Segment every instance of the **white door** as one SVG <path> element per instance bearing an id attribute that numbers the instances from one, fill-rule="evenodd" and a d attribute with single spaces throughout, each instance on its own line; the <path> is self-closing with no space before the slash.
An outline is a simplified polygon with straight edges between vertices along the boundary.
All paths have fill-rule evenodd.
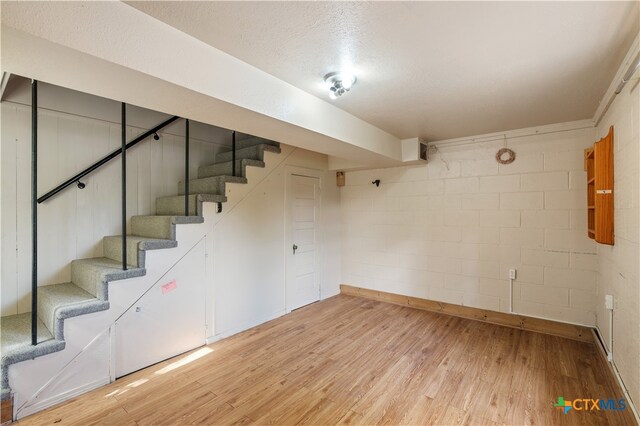
<path id="1" fill-rule="evenodd" d="M 286 293 L 286 302 L 287 312 L 320 300 L 320 285 L 318 261 L 318 232 L 320 197 L 320 178 L 290 174 L 289 179 L 288 192 L 287 196 L 288 204 L 287 226 L 288 230 Z"/>
<path id="2" fill-rule="evenodd" d="M 116 377 L 120 377 L 148 366 L 206 344 L 205 289 L 206 276 L 205 269 L 205 244 L 204 239 L 192 249 L 126 312 L 116 322 L 115 336 L 116 352 Z"/>

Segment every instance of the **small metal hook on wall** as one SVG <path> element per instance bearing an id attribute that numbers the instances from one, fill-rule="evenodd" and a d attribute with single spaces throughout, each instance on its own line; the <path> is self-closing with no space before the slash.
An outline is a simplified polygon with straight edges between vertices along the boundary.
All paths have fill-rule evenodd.
<path id="1" fill-rule="evenodd" d="M 371 182 L 373 183 L 371 184 L 375 184 L 377 188 L 378 186 L 379 188 L 379 186 L 381 182 L 381 180 L 379 179 L 377 179 Z"/>

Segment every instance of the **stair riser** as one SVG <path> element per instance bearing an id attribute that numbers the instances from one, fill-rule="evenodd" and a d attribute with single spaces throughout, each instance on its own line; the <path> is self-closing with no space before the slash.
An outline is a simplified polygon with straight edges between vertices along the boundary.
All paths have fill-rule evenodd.
<path id="1" fill-rule="evenodd" d="M 269 145 L 279 147 L 280 143 L 266 139 L 258 137 L 251 137 L 245 139 L 236 141 L 236 148 L 239 149 L 250 147 L 258 145 Z"/>
<path id="2" fill-rule="evenodd" d="M 122 238 L 105 237 L 103 240 L 103 256 L 120 262 L 122 262 Z M 138 243 L 135 241 L 127 241 L 127 264 L 138 267 L 142 267 L 144 264 L 142 257 L 144 256 L 143 252 L 139 250 Z"/>
<path id="3" fill-rule="evenodd" d="M 196 193 L 210 194 L 221 195 L 225 195 L 225 183 L 224 179 L 216 177 L 212 177 L 201 180 L 195 180 L 190 182 L 189 187 L 189 192 Z M 185 191 L 184 186 L 184 182 L 180 182 L 178 186 L 178 195 L 184 195 Z"/>
<path id="4" fill-rule="evenodd" d="M 184 215 L 185 211 L 184 201 L 184 197 L 168 197 L 166 198 L 158 198 L 156 201 L 156 215 Z M 189 215 L 195 216 L 201 214 L 198 211 L 198 201 L 196 195 L 189 195 Z"/>
<path id="5" fill-rule="evenodd" d="M 236 150 L 236 160 L 243 159 L 251 159 L 260 161 L 264 161 L 264 152 L 266 151 L 278 154 L 282 151 L 279 146 L 267 144 L 262 144 L 253 146 Z M 233 155 L 232 151 L 227 151 L 216 155 L 215 163 L 217 164 L 232 161 Z"/>
<path id="6" fill-rule="evenodd" d="M 105 295 L 99 294 L 98 288 L 102 286 L 98 283 L 99 278 L 96 274 L 91 271 L 84 269 L 85 268 L 74 267 L 74 263 L 72 260 L 71 269 L 71 281 L 84 290 L 93 295 L 100 298 L 104 299 Z"/>
<path id="7" fill-rule="evenodd" d="M 171 221 L 171 217 L 168 216 L 164 217 L 161 216 L 153 217 L 154 216 L 138 217 L 133 216 L 131 220 L 131 226 L 132 234 L 139 235 L 144 237 L 175 240 L 174 229 Z"/>
<path id="8" fill-rule="evenodd" d="M 42 293 L 43 292 L 38 291 L 38 304 L 37 311 L 39 319 L 40 319 L 51 333 L 51 334 L 55 336 L 55 320 L 54 313 L 50 308 L 49 310 L 46 298 Z"/>
<path id="9" fill-rule="evenodd" d="M 189 192 L 196 194 L 211 194 L 224 196 L 226 192 L 226 183 L 239 183 L 243 184 L 247 183 L 247 179 L 242 177 L 220 176 L 214 176 L 214 177 L 192 180 L 189 185 Z M 180 181 L 178 185 L 178 191 L 179 195 L 184 195 L 184 182 Z"/>
<path id="10" fill-rule="evenodd" d="M 198 178 L 203 178 L 219 176 L 225 176 L 223 175 L 232 176 L 233 174 L 233 169 L 230 161 L 229 163 L 224 163 L 216 164 L 199 168 L 198 173 Z M 243 163 L 243 160 L 237 160 L 236 163 L 236 175 L 239 176 L 246 177 L 246 167 Z"/>
<path id="11" fill-rule="evenodd" d="M 243 159 L 252 159 L 262 161 L 264 160 L 264 151 L 261 145 L 254 146 L 236 150 L 236 160 Z M 225 162 L 232 161 L 233 157 L 233 153 L 230 151 L 226 151 L 228 152 L 218 153 L 215 158 L 215 163 L 221 163 Z"/>
<path id="12" fill-rule="evenodd" d="M 233 171 L 232 162 L 227 162 L 206 166 L 200 167 L 198 171 L 198 178 L 202 178 L 227 175 L 233 176 Z M 246 178 L 247 168 L 248 166 L 257 167 L 264 167 L 264 162 L 253 160 L 244 159 L 236 161 L 236 174 Z"/>

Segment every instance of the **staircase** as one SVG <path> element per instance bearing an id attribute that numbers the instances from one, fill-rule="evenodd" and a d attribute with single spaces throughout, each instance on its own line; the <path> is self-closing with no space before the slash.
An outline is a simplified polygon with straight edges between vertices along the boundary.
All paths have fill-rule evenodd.
<path id="1" fill-rule="evenodd" d="M 31 312 L 1 318 L 1 384 L 3 401 L 12 398 L 7 368 L 12 364 L 60 351 L 65 350 L 64 319 L 109 309 L 109 282 L 145 276 L 145 254 L 147 250 L 159 250 L 177 247 L 175 224 L 204 223 L 202 204 L 207 202 L 226 203 L 226 183 L 247 184 L 247 167 L 265 167 L 264 152 L 280 153 L 279 143 L 255 137 L 237 141 L 236 157 L 236 176 L 231 176 L 233 167 L 231 151 L 219 153 L 214 164 L 198 168 L 198 178 L 189 181 L 189 216 L 185 216 L 184 182 L 178 182 L 177 195 L 157 198 L 156 203 L 156 215 L 131 217 L 130 226 L 132 234 L 127 236 L 127 270 L 122 270 L 122 236 L 105 236 L 103 240 L 103 257 L 73 260 L 71 264 L 71 282 L 38 287 L 38 345 L 31 345 Z"/>

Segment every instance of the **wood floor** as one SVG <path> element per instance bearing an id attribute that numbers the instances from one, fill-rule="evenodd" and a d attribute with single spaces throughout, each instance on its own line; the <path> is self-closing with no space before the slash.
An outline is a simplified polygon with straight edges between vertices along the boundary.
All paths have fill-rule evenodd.
<path id="1" fill-rule="evenodd" d="M 309 306 L 240 334 L 130 375 L 111 384 L 61 405 L 21 420 L 19 425 L 46 424 L 114 424 L 123 425 L 271 423 L 280 425 L 297 424 L 344 424 L 525 425 L 606 425 L 635 424 L 630 411 L 571 411 L 566 415 L 552 407 L 557 398 L 620 398 L 594 346 L 586 343 L 348 296 L 341 295 Z"/>

